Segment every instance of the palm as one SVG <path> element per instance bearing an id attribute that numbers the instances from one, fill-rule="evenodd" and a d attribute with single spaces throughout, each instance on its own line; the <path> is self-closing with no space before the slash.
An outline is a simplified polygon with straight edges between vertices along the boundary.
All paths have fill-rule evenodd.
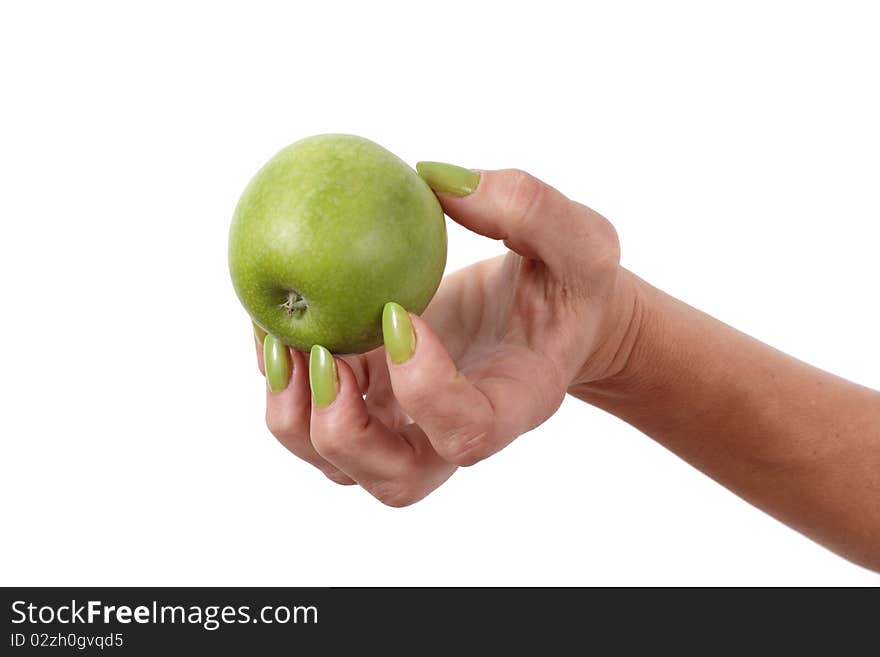
<path id="1" fill-rule="evenodd" d="M 552 343 L 556 337 L 553 330 L 545 325 L 546 273 L 540 263 L 525 261 L 515 253 L 477 263 L 446 277 L 423 317 L 437 334 L 462 374 L 484 390 L 501 386 L 507 398 L 518 399 L 525 404 L 536 405 L 542 421 L 552 413 L 563 399 L 567 382 L 558 366 L 541 348 L 541 343 Z M 393 429 L 411 422 L 393 395 L 383 347 L 350 361 L 360 379 L 369 411 Z"/>

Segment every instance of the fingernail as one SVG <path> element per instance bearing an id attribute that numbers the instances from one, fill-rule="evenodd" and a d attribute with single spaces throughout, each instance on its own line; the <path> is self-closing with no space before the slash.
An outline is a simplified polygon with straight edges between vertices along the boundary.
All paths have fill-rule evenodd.
<path id="1" fill-rule="evenodd" d="M 254 322 L 252 320 L 252 325 L 254 333 L 258 341 L 262 344 L 264 343 L 267 332 Z"/>
<path id="2" fill-rule="evenodd" d="M 327 349 L 319 345 L 314 345 L 311 350 L 309 364 L 309 378 L 313 396 L 317 408 L 323 408 L 330 405 L 336 398 L 338 382 L 336 364 L 334 359 Z"/>
<path id="3" fill-rule="evenodd" d="M 287 388 L 290 379 L 291 365 L 287 346 L 274 336 L 267 334 L 264 339 L 263 345 L 264 353 L 264 362 L 268 387 L 273 394 L 278 393 Z"/>
<path id="4" fill-rule="evenodd" d="M 416 337 L 410 317 L 404 308 L 395 302 L 388 302 L 384 307 L 382 317 L 382 324 L 385 347 L 393 363 L 398 364 L 404 363 L 411 358 L 414 352 L 416 343 Z"/>
<path id="5" fill-rule="evenodd" d="M 417 163 L 416 168 L 418 173 L 427 184 L 435 191 L 450 194 L 461 197 L 471 194 L 478 186 L 480 179 L 479 172 L 450 164 L 437 162 L 424 161 Z"/>

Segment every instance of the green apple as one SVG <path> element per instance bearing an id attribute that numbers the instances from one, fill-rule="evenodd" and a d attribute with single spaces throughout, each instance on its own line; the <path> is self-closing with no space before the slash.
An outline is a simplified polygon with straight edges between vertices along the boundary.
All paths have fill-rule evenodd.
<path id="1" fill-rule="evenodd" d="M 296 349 L 307 350 L 317 343 L 336 353 L 362 353 L 382 343 L 381 316 L 384 304 L 393 300 L 412 312 L 421 313 L 437 289 L 445 267 L 447 243 L 444 214 L 435 195 L 417 173 L 389 151 L 364 138 L 351 135 L 332 134 L 309 137 L 288 146 L 267 162 L 246 187 L 235 211 L 229 238 L 229 265 L 234 287 L 243 306 L 259 326 Z"/>

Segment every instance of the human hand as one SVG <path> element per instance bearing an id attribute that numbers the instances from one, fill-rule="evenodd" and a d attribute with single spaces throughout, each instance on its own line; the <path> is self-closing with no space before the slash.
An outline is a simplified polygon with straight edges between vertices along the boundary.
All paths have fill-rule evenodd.
<path id="1" fill-rule="evenodd" d="M 308 363 L 305 355 L 258 334 L 256 341 L 261 372 L 269 365 L 266 420 L 271 431 L 290 451 L 321 469 L 330 479 L 343 484 L 358 483 L 385 504 L 398 507 L 416 502 L 443 483 L 458 466 L 469 466 L 499 450 L 555 413 L 571 385 L 596 381 L 617 374 L 625 364 L 637 332 L 639 311 L 637 288 L 629 274 L 619 266 L 619 244 L 615 230 L 606 219 L 527 174 L 516 170 L 475 172 L 450 165 L 420 162 L 418 171 L 438 195 L 446 215 L 480 235 L 503 240 L 511 252 L 446 276 L 422 318 L 390 302 L 383 311 L 384 346 L 363 355 L 333 357 L 320 346 L 313 347 Z"/>

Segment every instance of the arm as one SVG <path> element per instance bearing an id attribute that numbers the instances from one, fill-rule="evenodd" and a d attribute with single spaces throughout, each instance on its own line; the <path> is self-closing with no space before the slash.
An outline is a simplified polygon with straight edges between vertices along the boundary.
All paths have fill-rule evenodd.
<path id="1" fill-rule="evenodd" d="M 448 275 L 422 318 L 390 302 L 383 313 L 384 348 L 359 356 L 332 357 L 322 349 L 313 350 L 309 364 L 303 354 L 272 348 L 265 351 L 265 368 L 273 384 L 267 392 L 267 421 L 272 432 L 289 449 L 339 483 L 357 483 L 386 504 L 401 506 L 418 501 L 446 480 L 458 466 L 470 466 L 495 453 L 554 414 L 567 391 L 626 420 L 742 497 L 816 540 L 857 562 L 880 571 L 880 394 L 826 374 L 770 348 L 652 288 L 620 266 L 617 232 L 604 217 L 520 170 L 474 171 L 440 163 L 419 163 L 419 173 L 437 193 L 447 215 L 473 232 L 504 242 L 509 253 Z"/>
<path id="2" fill-rule="evenodd" d="M 571 394 L 620 417 L 754 505 L 838 553 L 869 568 L 880 570 L 880 394 L 809 366 L 739 332 L 624 272 L 637 298 L 632 328 L 621 344 L 627 355 L 620 373 L 599 381 L 573 384 Z"/>

